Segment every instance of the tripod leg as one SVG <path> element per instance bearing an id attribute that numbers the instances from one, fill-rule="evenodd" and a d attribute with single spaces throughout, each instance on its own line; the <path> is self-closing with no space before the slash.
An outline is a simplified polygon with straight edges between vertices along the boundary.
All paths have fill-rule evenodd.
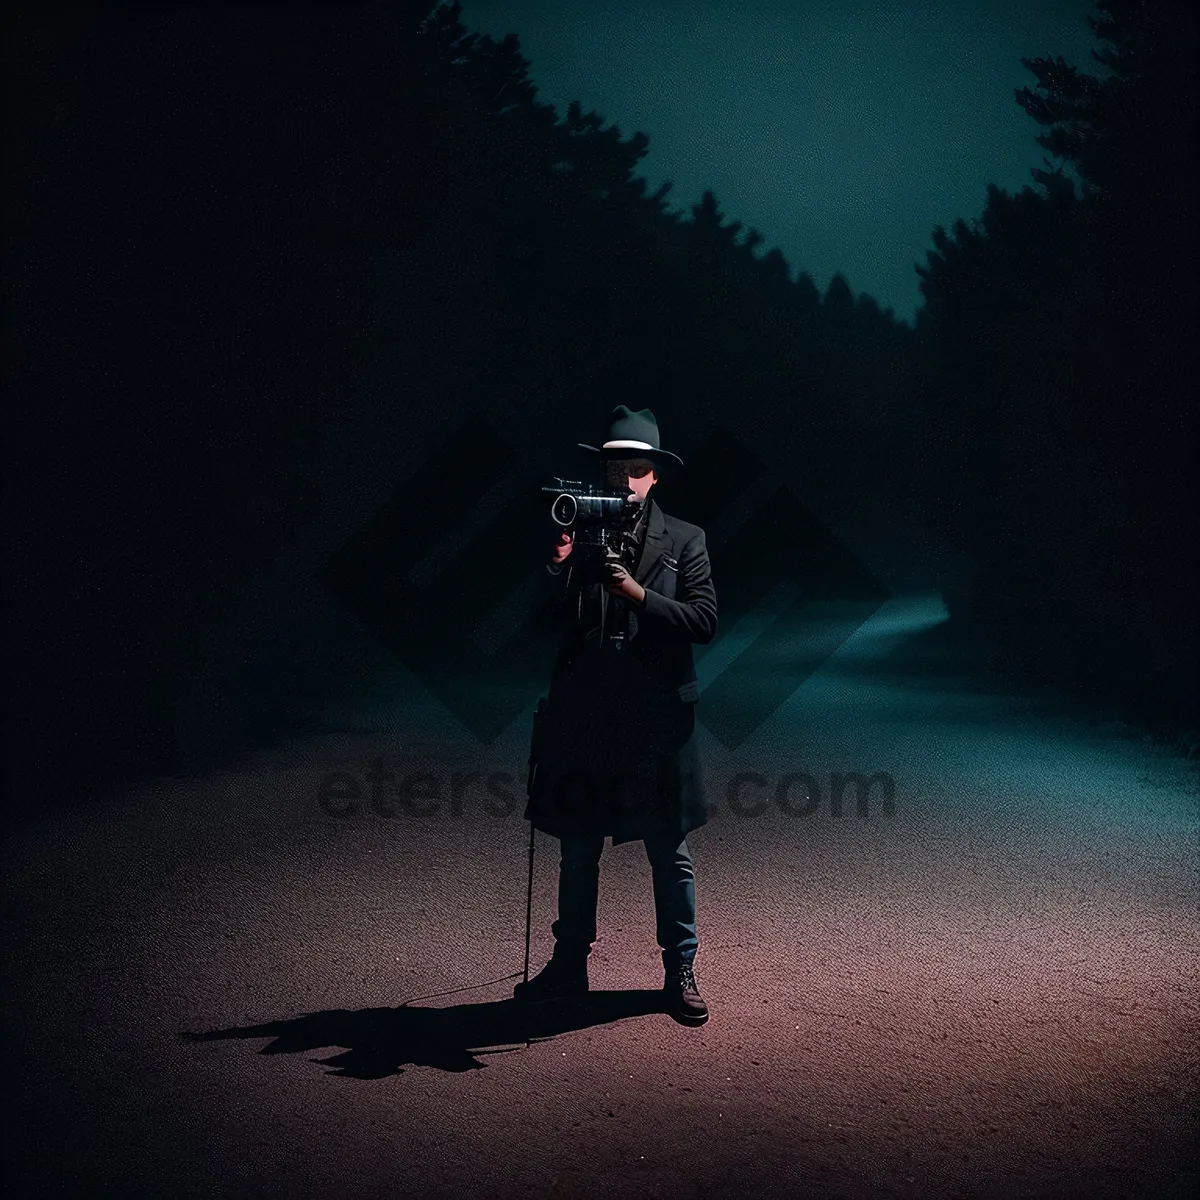
<path id="1" fill-rule="evenodd" d="M 529 977 L 530 943 L 531 937 L 531 911 L 535 840 L 535 830 L 532 820 L 530 826 L 530 837 L 528 859 L 528 873 L 524 971 L 523 979 L 527 981 Z M 526 1048 L 530 1048 L 531 1040 L 527 1029 L 527 1037 Z"/>
<path id="2" fill-rule="evenodd" d="M 528 876 L 526 922 L 525 945 L 524 980 L 528 981 L 530 955 L 531 933 L 531 911 L 535 837 L 535 830 L 531 821 L 528 861 Z"/>

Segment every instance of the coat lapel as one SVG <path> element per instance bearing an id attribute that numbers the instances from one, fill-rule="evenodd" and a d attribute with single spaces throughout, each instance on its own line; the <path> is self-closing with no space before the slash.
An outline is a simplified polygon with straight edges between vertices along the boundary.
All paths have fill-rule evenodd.
<path id="1" fill-rule="evenodd" d="M 634 580 L 644 585 L 653 574 L 662 567 L 662 556 L 664 552 L 670 553 L 673 542 L 667 531 L 665 519 L 654 498 L 650 496 L 647 500 L 649 507 L 647 518 L 647 528 L 634 574 Z"/>

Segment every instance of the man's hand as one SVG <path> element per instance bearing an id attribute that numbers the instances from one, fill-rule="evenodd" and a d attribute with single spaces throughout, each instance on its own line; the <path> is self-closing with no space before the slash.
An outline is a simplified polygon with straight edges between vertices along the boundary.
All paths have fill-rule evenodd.
<path id="1" fill-rule="evenodd" d="M 610 579 L 605 588 L 610 594 L 623 595 L 640 606 L 644 601 L 646 592 L 642 585 L 632 578 L 618 554 L 610 550 L 606 556 L 606 566 L 609 572 Z"/>
<path id="2" fill-rule="evenodd" d="M 573 550 L 574 528 L 564 528 L 556 538 L 552 550 L 552 564 L 561 565 Z"/>

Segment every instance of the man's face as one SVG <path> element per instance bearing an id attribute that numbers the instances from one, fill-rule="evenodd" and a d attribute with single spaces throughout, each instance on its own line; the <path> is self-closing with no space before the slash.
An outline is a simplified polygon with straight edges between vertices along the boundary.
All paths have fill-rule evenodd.
<path id="1" fill-rule="evenodd" d="M 656 481 L 656 476 L 651 460 L 643 458 L 611 458 L 605 460 L 604 468 L 607 487 L 614 491 L 626 490 L 640 501 L 644 500 L 647 494 Z"/>

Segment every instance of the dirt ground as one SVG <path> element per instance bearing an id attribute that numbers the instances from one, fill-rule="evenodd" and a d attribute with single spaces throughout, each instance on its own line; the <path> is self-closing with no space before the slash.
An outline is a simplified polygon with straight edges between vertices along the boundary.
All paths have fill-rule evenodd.
<path id="1" fill-rule="evenodd" d="M 689 838 L 696 865 L 699 982 L 713 1017 L 699 1030 L 676 1025 L 663 1011 L 649 866 L 640 842 L 605 849 L 591 996 L 523 1011 L 510 998 L 523 969 L 529 826 L 519 818 L 525 726 L 482 748 L 414 684 L 400 686 L 359 724 L 261 751 L 205 776 L 152 780 L 94 808 L 43 816 L 12 833 L 5 847 L 9 1194 L 99 1196 L 1157 1197 L 1193 1195 L 1200 1068 L 1196 765 L 1041 699 L 997 693 L 936 663 L 898 669 L 870 624 L 735 752 L 699 728 L 713 817 Z M 887 772 L 895 783 L 893 809 L 831 811 L 826 785 L 832 771 Z M 424 771 L 431 812 L 371 810 L 366 779 L 376 758 L 402 776 Z M 537 835 L 531 973 L 550 953 L 558 843 Z M 788 814 L 772 798 L 788 773 L 805 771 L 825 789 L 813 814 Z M 498 799 L 458 772 L 507 773 Z M 729 788 L 744 772 L 742 807 L 765 800 L 764 812 L 734 812 Z"/>

